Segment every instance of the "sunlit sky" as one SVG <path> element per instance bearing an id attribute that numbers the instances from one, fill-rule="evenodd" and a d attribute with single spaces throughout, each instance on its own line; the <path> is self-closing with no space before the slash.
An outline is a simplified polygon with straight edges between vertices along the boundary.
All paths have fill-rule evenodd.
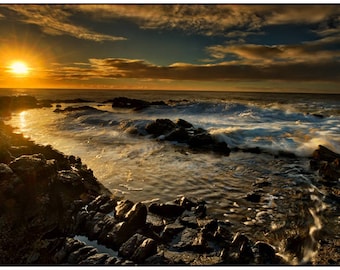
<path id="1" fill-rule="evenodd" d="M 151 4 L 105 4 L 74 4 L 70 5 L 60 4 L 0 4 L 0 88 L 25 87 L 78 88 L 206 90 L 325 92 L 340 93 L 340 5 L 305 4 L 301 5 L 237 4 Z M 13 69 L 14 62 L 21 67 L 21 71 Z"/>

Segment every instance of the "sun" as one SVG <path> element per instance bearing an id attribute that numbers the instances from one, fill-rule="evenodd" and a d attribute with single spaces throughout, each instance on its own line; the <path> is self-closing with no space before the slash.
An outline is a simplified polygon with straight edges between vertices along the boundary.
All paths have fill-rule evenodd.
<path id="1" fill-rule="evenodd" d="M 16 75 L 20 76 L 24 76 L 28 74 L 29 73 L 29 69 L 26 63 L 25 63 L 21 61 L 15 61 L 17 62 L 13 62 L 10 66 L 10 72 L 11 72 Z"/>

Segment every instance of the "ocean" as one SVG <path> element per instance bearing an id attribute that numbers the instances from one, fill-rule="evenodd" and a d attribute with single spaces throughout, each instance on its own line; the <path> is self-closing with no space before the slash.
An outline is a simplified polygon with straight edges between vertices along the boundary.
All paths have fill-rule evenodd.
<path id="1" fill-rule="evenodd" d="M 147 204 L 153 201 L 167 202 L 181 196 L 206 200 L 209 215 L 228 221 L 237 230 L 259 240 L 266 240 L 276 246 L 295 234 L 307 235 L 302 256 L 289 258 L 289 251 L 282 252 L 291 262 L 300 263 L 309 260 L 316 252 L 315 232 L 327 229 L 339 238 L 340 217 L 329 214 L 333 204 L 325 200 L 326 190 L 319 182 L 319 176 L 309 168 L 310 157 L 320 144 L 340 154 L 340 94 L 312 94 L 233 92 L 97 90 L 87 90 L 1 89 L 0 95 L 31 95 L 39 99 L 60 100 L 50 108 L 32 109 L 16 113 L 6 122 L 37 143 L 52 146 L 65 154 L 79 156 L 86 165 L 92 169 L 96 178 L 117 196 L 137 202 L 142 201 Z M 147 136 L 135 136 L 131 131 L 155 120 L 165 118 L 173 121 L 183 119 L 206 130 L 219 141 L 226 142 L 233 151 L 227 156 L 209 152 L 193 152 L 188 150 L 187 146 L 177 142 L 167 142 Z M 165 101 L 169 106 L 157 105 L 138 111 L 130 109 L 112 108 L 111 104 L 101 102 L 121 96 L 151 101 Z M 87 105 L 98 110 L 83 110 L 64 113 L 54 113 L 57 106 L 62 109 Z M 249 201 L 244 197 L 255 192 L 262 196 L 259 202 Z M 76 98 L 87 99 L 89 103 L 66 103 L 61 100 Z M 250 148 L 260 149 L 261 154 L 241 151 Z"/>

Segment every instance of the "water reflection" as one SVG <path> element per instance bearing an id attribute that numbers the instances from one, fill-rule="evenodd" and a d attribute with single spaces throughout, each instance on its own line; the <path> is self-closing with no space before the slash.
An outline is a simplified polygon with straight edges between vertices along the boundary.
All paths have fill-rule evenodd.
<path id="1" fill-rule="evenodd" d="M 27 111 L 22 111 L 19 115 L 19 121 L 21 131 L 22 129 L 26 129 L 27 125 L 26 117 L 27 115 Z"/>

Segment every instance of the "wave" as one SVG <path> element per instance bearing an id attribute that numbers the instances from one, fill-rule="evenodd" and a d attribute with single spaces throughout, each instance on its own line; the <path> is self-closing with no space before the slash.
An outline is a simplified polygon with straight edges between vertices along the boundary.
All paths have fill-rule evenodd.
<path id="1" fill-rule="evenodd" d="M 177 101 L 166 106 L 158 105 L 137 112 L 129 109 L 112 109 L 101 105 L 100 110 L 85 105 L 82 109 L 67 111 L 63 129 L 68 130 L 81 130 L 84 136 L 97 138 L 100 132 L 102 137 L 108 136 L 136 135 L 147 135 L 144 127 L 155 119 L 166 118 L 172 120 L 183 119 L 187 120 L 197 128 L 202 128 L 207 130 L 219 141 L 227 143 L 229 147 L 242 149 L 257 148 L 276 155 L 281 152 L 293 153 L 298 156 L 310 156 L 320 143 L 335 151 L 339 151 L 340 145 L 340 118 L 336 116 L 327 116 L 304 113 L 292 108 L 287 109 L 287 103 L 284 108 L 271 103 L 267 106 L 260 106 L 252 104 L 218 102 L 203 102 Z"/>

